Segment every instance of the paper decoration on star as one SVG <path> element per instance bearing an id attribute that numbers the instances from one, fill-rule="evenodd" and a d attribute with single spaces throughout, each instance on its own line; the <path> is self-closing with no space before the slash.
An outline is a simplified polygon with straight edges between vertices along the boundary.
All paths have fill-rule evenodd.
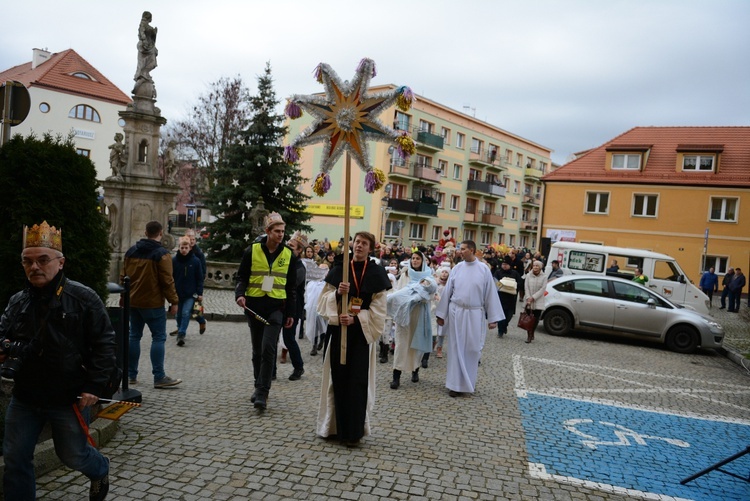
<path id="1" fill-rule="evenodd" d="M 323 196 L 331 187 L 329 172 L 344 152 L 348 151 L 354 160 L 365 173 L 365 188 L 370 194 L 381 188 L 385 182 L 385 175 L 381 170 L 370 166 L 367 140 L 395 143 L 400 156 L 407 158 L 415 152 L 415 144 L 408 132 L 395 130 L 382 123 L 376 116 L 394 104 L 402 111 L 408 111 L 416 98 L 409 87 L 403 86 L 387 92 L 369 95 L 367 89 L 370 81 L 376 74 L 375 62 L 365 57 L 360 62 L 351 83 L 342 81 L 328 64 L 320 63 L 315 70 L 315 79 L 325 87 L 325 97 L 313 95 L 294 95 L 289 98 L 285 110 L 285 115 L 291 119 L 301 118 L 304 110 L 314 118 L 314 122 L 300 133 L 284 150 L 284 160 L 291 165 L 298 161 L 303 147 L 314 143 L 323 143 L 324 147 L 319 174 L 314 181 L 313 190 L 318 196 Z"/>

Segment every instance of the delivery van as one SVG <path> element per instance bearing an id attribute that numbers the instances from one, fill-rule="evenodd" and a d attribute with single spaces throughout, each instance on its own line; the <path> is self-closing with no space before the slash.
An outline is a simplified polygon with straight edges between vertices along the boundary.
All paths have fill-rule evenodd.
<path id="1" fill-rule="evenodd" d="M 700 313 L 708 314 L 709 301 L 707 296 L 689 280 L 675 259 L 667 255 L 644 250 L 561 241 L 553 244 L 547 262 L 547 276 L 551 271 L 551 260 L 558 260 L 564 274 L 604 274 L 632 280 L 635 276 L 636 269 L 641 267 L 648 280 L 644 285 L 676 303 L 689 306 Z"/>

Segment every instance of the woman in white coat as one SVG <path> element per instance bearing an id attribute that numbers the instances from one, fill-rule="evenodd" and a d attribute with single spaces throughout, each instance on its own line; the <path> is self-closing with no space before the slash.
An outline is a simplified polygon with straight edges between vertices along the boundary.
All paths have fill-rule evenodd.
<path id="1" fill-rule="evenodd" d="M 542 272 L 543 263 L 539 261 L 533 261 L 531 269 L 525 277 L 525 298 L 526 308 L 531 310 L 535 319 L 533 328 L 527 331 L 527 338 L 526 343 L 531 343 L 534 339 L 534 332 L 545 307 L 545 293 L 547 285 L 547 276 Z"/>

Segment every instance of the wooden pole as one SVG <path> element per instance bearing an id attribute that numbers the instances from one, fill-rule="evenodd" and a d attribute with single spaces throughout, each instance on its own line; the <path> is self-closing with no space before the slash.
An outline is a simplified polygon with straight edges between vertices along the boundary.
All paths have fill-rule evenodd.
<path id="1" fill-rule="evenodd" d="M 344 223 L 344 248 L 342 249 L 343 255 L 343 272 L 342 281 L 348 283 L 349 281 L 349 235 L 350 229 L 349 218 L 350 214 L 351 160 L 349 152 L 347 151 L 345 165 L 345 200 Z M 340 365 L 346 365 L 347 351 L 347 326 L 343 325 L 341 327 L 340 360 Z M 342 313 L 348 312 L 348 302 L 349 294 L 342 295 L 341 307 Z"/>

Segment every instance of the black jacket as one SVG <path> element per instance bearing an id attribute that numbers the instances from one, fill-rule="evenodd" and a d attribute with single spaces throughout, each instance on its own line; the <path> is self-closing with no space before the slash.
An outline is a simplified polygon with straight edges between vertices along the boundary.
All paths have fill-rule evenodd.
<path id="1" fill-rule="evenodd" d="M 29 287 L 11 297 L 8 305 L 0 320 L 0 339 L 30 343 L 30 348 L 15 376 L 13 395 L 20 400 L 38 406 L 68 405 L 76 401 L 78 395 L 85 392 L 101 396 L 116 364 L 115 351 L 115 334 L 104 304 L 92 289 L 80 283 L 66 279 L 61 271 L 48 286 L 41 288 Z"/>

